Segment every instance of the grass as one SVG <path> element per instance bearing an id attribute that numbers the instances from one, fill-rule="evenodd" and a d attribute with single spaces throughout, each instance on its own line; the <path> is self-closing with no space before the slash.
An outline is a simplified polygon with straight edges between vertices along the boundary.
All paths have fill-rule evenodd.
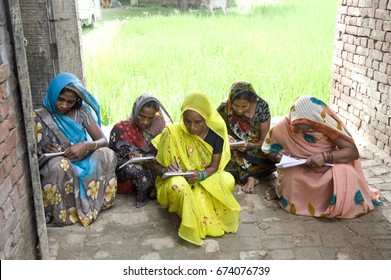
<path id="1" fill-rule="evenodd" d="M 101 105 L 103 124 L 110 125 L 128 117 L 131 111 L 134 99 L 143 92 L 153 93 L 160 99 L 176 121 L 179 121 L 180 107 L 185 95 L 190 92 L 203 92 L 208 94 L 212 103 L 217 107 L 227 97 L 231 84 L 239 79 L 251 82 L 260 96 L 268 102 L 273 116 L 280 116 L 287 113 L 293 101 L 300 95 L 311 94 L 327 102 L 329 101 L 332 67 L 333 45 L 337 5 L 337 0 L 284 0 L 264 1 L 250 8 L 244 5 L 245 0 L 230 8 L 226 17 L 219 10 L 213 18 L 205 9 L 193 9 L 187 14 L 181 14 L 173 7 L 144 6 L 133 8 L 103 11 L 103 22 L 92 30 L 83 30 L 83 43 L 85 71 L 88 88 L 97 98 Z"/>

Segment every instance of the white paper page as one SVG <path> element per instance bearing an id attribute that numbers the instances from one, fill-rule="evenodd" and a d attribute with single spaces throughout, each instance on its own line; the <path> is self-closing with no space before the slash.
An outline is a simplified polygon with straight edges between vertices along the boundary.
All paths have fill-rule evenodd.
<path id="1" fill-rule="evenodd" d="M 189 171 L 185 172 L 178 172 L 172 171 L 174 172 L 165 172 L 162 177 L 164 179 L 168 177 L 174 176 L 178 176 L 193 175 L 193 172 Z"/>
<path id="2" fill-rule="evenodd" d="M 120 169 L 129 164 L 131 164 L 140 163 L 148 160 L 152 160 L 156 157 L 150 156 L 146 157 L 135 157 L 131 159 L 130 159 L 119 167 L 118 169 Z"/>
<path id="3" fill-rule="evenodd" d="M 276 167 L 281 168 L 287 168 L 296 166 L 305 164 L 307 160 L 308 159 L 298 159 L 287 156 L 288 155 L 283 155 L 280 162 L 276 164 Z M 324 164 L 327 166 L 334 166 L 334 164 L 326 163 Z"/>
<path id="4" fill-rule="evenodd" d="M 290 157 L 286 155 L 283 155 L 280 162 L 276 164 L 276 167 L 281 168 L 286 168 L 301 165 L 303 164 L 308 160 L 304 159 L 297 159 Z"/>
<path id="5" fill-rule="evenodd" d="M 236 146 L 240 146 L 244 145 L 245 141 L 240 141 L 231 143 L 230 144 L 231 147 Z"/>
<path id="6" fill-rule="evenodd" d="M 64 152 L 58 152 L 54 153 L 48 153 L 42 154 L 46 157 L 52 157 L 59 156 L 64 154 Z"/>

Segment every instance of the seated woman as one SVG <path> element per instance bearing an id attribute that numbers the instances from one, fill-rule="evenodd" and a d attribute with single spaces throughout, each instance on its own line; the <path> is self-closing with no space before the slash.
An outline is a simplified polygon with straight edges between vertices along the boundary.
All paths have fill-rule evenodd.
<path id="1" fill-rule="evenodd" d="M 100 211 L 113 206 L 117 185 L 115 173 L 115 167 L 117 160 L 113 151 L 107 148 L 108 143 L 100 126 L 100 108 L 94 97 L 86 90 L 77 77 L 70 73 L 61 73 L 52 80 L 43 101 L 43 108 L 36 110 L 34 117 L 39 161 L 45 214 L 54 225 L 69 225 L 79 221 L 85 226 L 91 224 L 97 217 Z M 64 152 L 56 157 L 53 153 Z"/>
<path id="2" fill-rule="evenodd" d="M 287 168 L 278 168 L 279 185 L 276 189 L 280 204 L 283 209 L 293 214 L 320 217 L 353 218 L 367 213 L 374 209 L 374 204 L 378 204 L 379 192 L 369 187 L 364 176 L 359 160 L 359 153 L 351 136 L 341 121 L 325 103 L 312 96 L 302 96 L 296 100 L 288 115 L 271 129 L 265 139 L 262 149 L 274 162 L 280 162 L 281 157 L 285 154 L 298 158 L 307 159 L 304 165 Z"/>
<path id="3" fill-rule="evenodd" d="M 161 111 L 161 107 L 172 122 L 170 116 L 157 98 L 149 94 L 144 93 L 137 98 L 134 103 L 131 115 L 129 119 L 118 123 L 114 126 L 110 134 L 110 138 L 109 147 L 114 150 L 117 156 L 119 166 L 131 158 L 135 157 L 156 156 L 157 151 L 151 143 L 151 140 L 157 135 L 161 133 L 166 124 Z M 145 206 L 150 198 L 156 198 L 155 178 L 152 167 L 147 161 L 141 164 L 129 164 L 124 167 L 117 170 L 118 186 L 129 183 L 135 186 L 137 191 L 136 198 L 136 207 L 139 208 Z"/>
<path id="4" fill-rule="evenodd" d="M 271 118 L 267 102 L 258 96 L 250 83 L 243 81 L 239 81 L 232 85 L 228 99 L 219 106 L 217 110 L 223 118 L 227 126 L 230 142 L 236 142 L 241 141 L 244 143 L 240 145 L 231 146 L 231 158 L 225 169 L 227 171 L 231 173 L 242 186 L 242 190 L 246 193 L 253 193 L 255 185 L 259 183 L 259 179 L 268 175 L 276 169 L 274 163 L 267 158 L 262 151 L 261 146 L 270 127 L 270 122 Z"/>
<path id="5" fill-rule="evenodd" d="M 229 160 L 230 156 L 229 141 L 226 127 L 223 120 L 212 106 L 205 94 L 194 93 L 186 96 L 181 109 L 181 119 L 180 124 L 168 125 L 161 134 L 152 140 L 158 151 L 156 158 L 158 164 L 155 165 L 155 172 L 160 175 L 156 180 L 157 196 L 158 202 L 172 212 L 176 212 L 181 218 L 181 223 L 178 234 L 182 239 L 197 245 L 202 245 L 202 239 L 206 236 L 222 236 L 226 232 L 237 232 L 241 208 L 232 194 L 234 186 L 234 177 L 223 169 Z M 190 171 L 191 175 L 162 178 L 167 171 L 182 171 Z"/>

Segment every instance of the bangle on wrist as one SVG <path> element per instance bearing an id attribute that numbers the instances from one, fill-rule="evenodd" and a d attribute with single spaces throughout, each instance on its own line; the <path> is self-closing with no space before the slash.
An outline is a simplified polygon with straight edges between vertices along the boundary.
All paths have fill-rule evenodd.
<path id="1" fill-rule="evenodd" d="M 198 175 L 198 180 L 201 181 L 202 179 L 202 175 L 201 171 L 196 170 L 198 171 L 196 171 Z"/>
<path id="2" fill-rule="evenodd" d="M 208 176 L 207 172 L 205 170 L 199 171 L 198 170 L 196 171 L 198 175 L 198 180 L 201 181 L 205 180 Z"/>
<path id="3" fill-rule="evenodd" d="M 333 155 L 332 151 L 329 151 L 327 152 L 329 156 L 328 159 L 328 163 L 333 163 Z"/>
<path id="4" fill-rule="evenodd" d="M 325 165 L 327 162 L 326 157 L 323 151 L 322 154 L 321 152 Z"/>
<path id="5" fill-rule="evenodd" d="M 87 153 L 88 151 L 87 147 L 84 141 L 81 142 L 84 147 L 85 151 L 84 153 Z"/>
<path id="6" fill-rule="evenodd" d="M 203 180 L 205 180 L 208 176 L 207 172 L 204 170 L 202 172 L 203 176 Z"/>

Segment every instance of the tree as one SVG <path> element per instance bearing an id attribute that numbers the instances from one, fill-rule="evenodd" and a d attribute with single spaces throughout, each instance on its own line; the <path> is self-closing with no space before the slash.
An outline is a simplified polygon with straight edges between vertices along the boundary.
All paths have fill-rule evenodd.
<path id="1" fill-rule="evenodd" d="M 183 13 L 187 13 L 189 12 L 188 7 L 188 0 L 179 0 L 180 12 Z"/>

